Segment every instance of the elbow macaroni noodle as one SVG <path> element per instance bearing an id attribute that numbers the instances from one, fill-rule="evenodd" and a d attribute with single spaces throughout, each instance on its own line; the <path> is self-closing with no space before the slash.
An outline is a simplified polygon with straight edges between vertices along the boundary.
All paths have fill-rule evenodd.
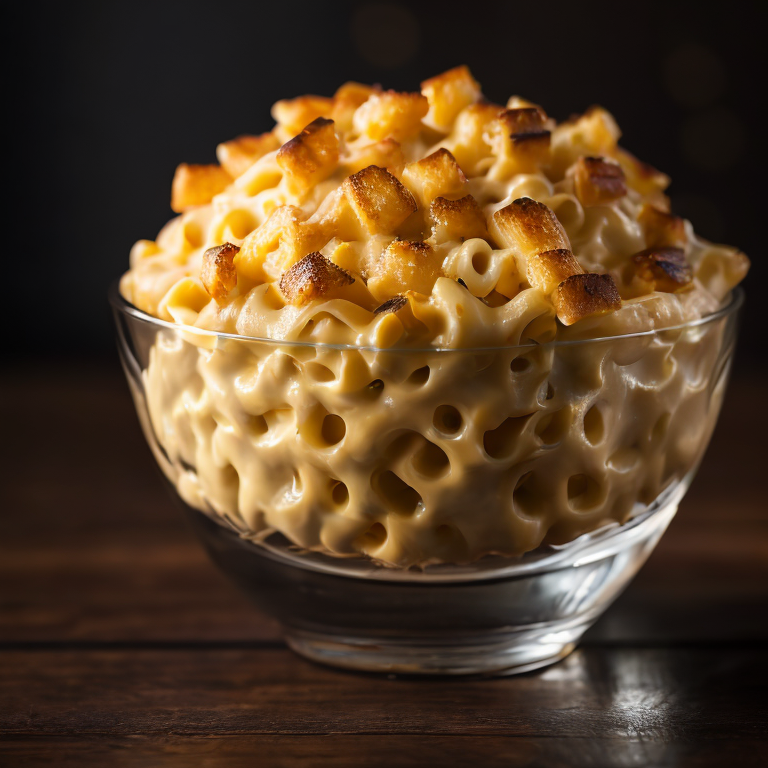
<path id="1" fill-rule="evenodd" d="M 257 539 L 277 530 L 300 547 L 341 556 L 363 555 L 397 567 L 474 560 L 492 552 L 515 557 L 544 544 L 561 544 L 610 522 L 622 522 L 696 465 L 714 425 L 730 346 L 722 320 L 690 324 L 721 308 L 749 266 L 737 250 L 707 243 L 667 210 L 666 177 L 618 148 L 618 127 L 607 112 L 598 108 L 559 126 L 532 104 L 513 96 L 506 108 L 486 103 L 465 67 L 425 81 L 421 94 L 399 94 L 347 83 L 332 99 L 305 97 L 276 104 L 277 128 L 261 137 L 243 137 L 219 146 L 217 172 L 186 165 L 174 184 L 174 208 L 183 211 L 152 241 L 137 242 L 120 291 L 135 307 L 179 327 L 159 327 L 143 375 L 152 433 L 162 451 L 164 469 L 187 503 L 233 524 L 244 536 Z"/>

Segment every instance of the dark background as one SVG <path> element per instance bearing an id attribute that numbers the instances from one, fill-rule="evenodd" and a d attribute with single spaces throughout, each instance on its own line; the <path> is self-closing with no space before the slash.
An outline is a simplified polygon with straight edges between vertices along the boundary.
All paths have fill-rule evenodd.
<path id="1" fill-rule="evenodd" d="M 384 4 L 265 2 L 104 2 L 4 3 L 6 161 L 2 177 L 12 208 L 5 218 L 0 289 L 5 341 L 0 373 L 0 764 L 74 766 L 305 765 L 388 766 L 704 766 L 744 768 L 766 764 L 768 529 L 764 460 L 768 410 L 754 406 L 764 400 L 765 338 L 766 124 L 757 113 L 765 99 L 765 23 L 755 3 L 546 3 L 533 1 Z M 494 101 L 517 92 L 541 103 L 559 120 L 598 101 L 611 110 L 624 130 L 624 146 L 671 175 L 673 203 L 705 236 L 739 245 L 754 259 L 735 378 L 710 450 L 687 499 L 647 565 L 570 658 L 546 671 L 496 680 L 392 680 L 330 671 L 292 657 L 275 626 L 219 575 L 164 494 L 116 360 L 106 290 L 127 267 L 129 247 L 139 238 L 153 238 L 169 216 L 170 182 L 178 162 L 213 162 L 216 142 L 270 128 L 269 106 L 277 99 L 312 92 L 329 95 L 347 78 L 416 90 L 421 80 L 465 61 Z"/>
<path id="2" fill-rule="evenodd" d="M 178 162 L 213 163 L 216 143 L 238 135 L 271 129 L 270 107 L 276 99 L 310 93 L 329 95 L 346 79 L 374 82 L 397 89 L 417 90 L 422 79 L 466 62 L 490 99 L 503 103 L 514 92 L 540 103 L 558 120 L 598 102 L 612 111 L 624 132 L 623 146 L 673 176 L 671 194 L 675 211 L 691 219 L 702 236 L 740 246 L 753 260 L 739 361 L 741 370 L 766 366 L 755 346 L 763 335 L 764 309 L 759 293 L 768 276 L 764 267 L 765 125 L 757 116 L 765 97 L 765 47 L 759 3 L 608 3 L 476 2 L 371 3 L 203 2 L 188 2 L 84 2 L 16 5 L 6 32 L 16 52 L 5 78 L 12 108 L 5 122 L 14 134 L 5 184 L 12 199 L 11 252 L 4 255 L 5 316 L 12 319 L 4 364 L 19 365 L 48 355 L 73 360 L 113 357 L 112 331 L 106 298 L 107 286 L 127 268 L 129 248 L 138 238 L 153 238 L 169 216 L 170 179 Z"/>

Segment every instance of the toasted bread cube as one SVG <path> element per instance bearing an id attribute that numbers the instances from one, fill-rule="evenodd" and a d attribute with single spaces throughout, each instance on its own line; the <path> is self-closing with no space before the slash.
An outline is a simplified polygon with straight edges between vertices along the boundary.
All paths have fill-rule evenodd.
<path id="1" fill-rule="evenodd" d="M 654 196 L 664 192 L 670 183 L 670 177 L 637 158 L 626 150 L 616 147 L 615 156 L 622 168 L 629 186 L 644 196 Z"/>
<path id="2" fill-rule="evenodd" d="M 472 238 L 486 238 L 488 233 L 485 217 L 476 200 L 470 194 L 455 201 L 440 197 L 436 197 L 430 205 L 429 216 L 432 226 L 432 234 L 437 242 L 443 242 L 451 240 L 464 240 Z"/>
<path id="3" fill-rule="evenodd" d="M 273 133 L 269 132 L 256 136 L 244 135 L 218 145 L 216 151 L 217 158 L 222 167 L 234 178 L 238 177 L 250 168 L 261 157 L 277 149 L 281 145 L 278 139 Z"/>
<path id="4" fill-rule="evenodd" d="M 271 112 L 272 117 L 287 134 L 292 136 L 297 134 L 307 125 L 319 117 L 330 117 L 333 109 L 333 100 L 329 98 L 311 95 L 307 95 L 291 99 L 278 101 L 273 106 Z"/>
<path id="5" fill-rule="evenodd" d="M 371 234 L 391 233 L 411 215 L 417 208 L 416 202 L 410 192 L 390 172 L 376 166 L 370 166 L 346 178 L 342 186 L 346 198 L 350 206 L 364 228 Z"/>
<path id="6" fill-rule="evenodd" d="M 483 138 L 489 125 L 498 115 L 503 110 L 501 106 L 485 102 L 478 102 L 469 106 L 460 112 L 455 121 L 453 130 L 446 144 L 450 149 L 460 166 L 470 175 L 476 175 L 479 171 L 478 165 L 485 159 L 492 156 L 491 148 Z"/>
<path id="7" fill-rule="evenodd" d="M 223 244 L 209 249 L 205 251 L 200 276 L 205 289 L 218 304 L 223 304 L 230 293 L 237 286 L 237 273 L 234 263 L 234 258 L 241 249 L 237 246 L 227 242 Z"/>
<path id="8" fill-rule="evenodd" d="M 524 108 L 538 108 L 543 114 L 544 110 L 540 106 L 523 97 L 517 95 L 513 95 L 507 100 L 506 109 L 510 110 Z"/>
<path id="9" fill-rule="evenodd" d="M 564 325 L 571 325 L 576 322 L 587 317 L 605 314 L 621 308 L 621 299 L 617 288 L 611 276 L 591 273 L 573 275 L 569 277 L 558 286 L 553 295 L 552 300 L 558 317 Z"/>
<path id="10" fill-rule="evenodd" d="M 551 135 L 547 127 L 547 115 L 539 108 L 534 106 L 503 110 L 489 125 L 484 136 L 486 142 L 490 144 L 495 155 L 511 163 L 511 173 L 530 173 L 535 172 L 548 161 L 551 139 Z"/>
<path id="11" fill-rule="evenodd" d="M 691 286 L 693 275 L 691 265 L 687 262 L 683 249 L 674 247 L 650 248 L 636 254 L 632 257 L 639 279 L 649 285 L 649 291 L 657 291 L 669 293 L 674 293 L 685 290 Z"/>
<path id="12" fill-rule="evenodd" d="M 499 126 L 503 135 L 513 136 L 536 133 L 547 132 L 547 116 L 541 108 L 536 106 L 523 106 L 525 107 L 506 108 L 497 115 L 494 124 Z"/>
<path id="13" fill-rule="evenodd" d="M 182 163 L 177 167 L 172 184 L 171 209 L 177 213 L 181 213 L 192 207 L 210 203 L 214 196 L 220 193 L 233 181 L 229 173 L 218 165 L 194 165 Z"/>
<path id="14" fill-rule="evenodd" d="M 427 99 L 421 93 L 399 93 L 392 90 L 373 95 L 355 111 L 353 121 L 355 129 L 375 141 L 390 137 L 400 141 L 415 137 L 422 129 L 422 120 L 427 113 L 429 106 Z"/>
<path id="15" fill-rule="evenodd" d="M 569 249 L 557 249 L 534 254 L 527 259 L 526 276 L 531 286 L 548 294 L 552 293 L 558 285 L 573 275 L 583 274 L 583 269 Z"/>
<path id="16" fill-rule="evenodd" d="M 426 97 L 429 103 L 429 111 L 426 118 L 427 123 L 440 130 L 448 131 L 457 116 L 462 110 L 479 99 L 481 95 L 480 85 L 475 81 L 467 67 L 463 65 L 421 82 L 421 93 Z"/>
<path id="17" fill-rule="evenodd" d="M 413 195 L 422 208 L 428 208 L 430 202 L 437 196 L 456 195 L 461 194 L 464 190 L 467 180 L 461 168 L 451 153 L 446 148 L 442 148 L 418 161 L 406 165 L 401 174 L 403 182 Z"/>
<path id="18" fill-rule="evenodd" d="M 345 133 L 351 130 L 353 125 L 354 112 L 373 95 L 381 92 L 381 89 L 354 82 L 347 82 L 338 89 L 334 95 L 331 116 L 337 125 L 340 132 Z"/>
<path id="19" fill-rule="evenodd" d="M 347 155 L 341 158 L 341 162 L 350 173 L 355 173 L 371 165 L 375 165 L 382 168 L 389 168 L 403 165 L 405 161 L 401 146 L 398 142 L 391 138 L 369 144 L 349 150 Z"/>
<path id="20" fill-rule="evenodd" d="M 427 295 L 431 292 L 435 282 L 440 275 L 443 258 L 427 243 L 419 241 L 393 240 L 380 257 L 370 266 L 367 287 L 375 299 L 382 302 L 410 290 Z"/>
<path id="21" fill-rule="evenodd" d="M 556 179 L 583 155 L 596 156 L 613 156 L 617 148 L 617 143 L 621 133 L 612 115 L 602 108 L 595 106 L 583 114 L 560 124 L 554 129 L 552 137 L 552 162 L 551 171 Z"/>
<path id="22" fill-rule="evenodd" d="M 612 202 L 626 195 L 627 191 L 624 173 L 619 164 L 596 157 L 581 157 L 575 165 L 573 174 L 576 194 L 581 203 L 585 206 L 604 205 Z"/>
<path id="23" fill-rule="evenodd" d="M 621 131 L 612 115 L 606 110 L 598 106 L 592 106 L 585 113 L 573 121 L 572 125 L 578 141 L 594 155 L 609 155 L 614 150 L 621 135 Z"/>
<path id="24" fill-rule="evenodd" d="M 685 248 L 688 241 L 685 225 L 685 221 L 681 218 L 669 213 L 649 204 L 643 204 L 638 217 L 638 221 L 644 228 L 646 239 L 646 245 L 650 248 L 666 246 Z"/>
<path id="25" fill-rule="evenodd" d="M 495 212 L 491 220 L 490 231 L 495 240 L 502 246 L 514 248 L 527 258 L 539 253 L 561 249 L 570 250 L 570 244 L 565 230 L 552 210 L 545 205 L 530 198 L 524 197 L 516 200 L 507 206 Z"/>
<path id="26" fill-rule="evenodd" d="M 238 255 L 237 266 L 244 275 L 252 279 L 263 280 L 267 278 L 262 271 L 262 266 L 268 254 L 279 247 L 281 251 L 281 265 L 287 268 L 306 255 L 322 247 L 328 238 L 321 226 L 304 221 L 304 213 L 298 208 L 291 206 L 282 206 L 275 209 L 267 220 L 245 238 Z"/>
<path id="27" fill-rule="evenodd" d="M 335 288 L 351 285 L 354 281 L 352 275 L 342 269 L 318 252 L 313 252 L 303 258 L 282 275 L 279 285 L 281 292 L 292 305 L 300 306 L 312 300 L 326 295 Z"/>
<path id="28" fill-rule="evenodd" d="M 337 166 L 339 155 L 339 143 L 335 133 L 333 120 L 319 117 L 306 126 L 298 135 L 284 144 L 277 153 L 277 162 L 286 175 L 289 189 L 293 194 L 301 194 L 330 175 Z"/>

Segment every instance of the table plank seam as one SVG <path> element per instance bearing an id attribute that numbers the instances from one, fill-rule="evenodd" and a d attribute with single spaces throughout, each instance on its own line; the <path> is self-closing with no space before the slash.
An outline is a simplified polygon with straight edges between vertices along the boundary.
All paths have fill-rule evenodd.
<path id="1" fill-rule="evenodd" d="M 29 640 L 0 641 L 0 652 L 66 652 L 153 651 L 260 650 L 289 650 L 287 643 L 281 639 L 268 640 L 222 640 L 188 641 L 138 640 L 134 641 L 84 640 L 53 640 L 47 641 Z M 765 638 L 733 638 L 697 640 L 586 640 L 579 643 L 581 649 L 615 649 L 620 651 L 678 649 L 732 649 L 759 650 L 765 648 Z"/>

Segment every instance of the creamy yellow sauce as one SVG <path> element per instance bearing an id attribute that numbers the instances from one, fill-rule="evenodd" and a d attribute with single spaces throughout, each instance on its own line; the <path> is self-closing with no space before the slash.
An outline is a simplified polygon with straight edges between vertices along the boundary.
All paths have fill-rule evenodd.
<path id="1" fill-rule="evenodd" d="M 664 209 L 661 175 L 641 175 L 617 146 L 618 130 L 607 112 L 590 112 L 578 121 L 553 126 L 533 168 L 491 123 L 479 130 L 471 81 L 460 71 L 423 88 L 429 104 L 418 114 L 418 97 L 392 105 L 374 92 L 356 106 L 341 99 L 276 105 L 278 124 L 268 141 L 282 145 L 301 129 L 301 116 L 333 116 L 339 158 L 316 184 L 286 170 L 285 154 L 273 149 L 254 161 L 207 203 L 190 208 L 169 223 L 155 240 L 137 243 L 121 285 L 123 296 L 145 312 L 180 326 L 158 332 L 144 377 L 152 433 L 165 454 L 164 469 L 188 504 L 231 521 L 248 537 L 279 531 L 298 546 L 339 555 L 364 554 L 393 566 L 470 561 L 489 553 L 520 555 L 545 543 L 563 543 L 609 522 L 622 522 L 697 464 L 714 424 L 721 395 L 725 340 L 722 320 L 643 337 L 568 345 L 563 342 L 669 328 L 718 310 L 749 266 L 743 253 L 698 239 L 686 221 L 676 231 L 692 278 L 679 292 L 643 291 L 632 257 L 652 246 L 657 235 L 643 220 L 648 204 Z M 563 325 L 549 293 L 531 282 L 524 244 L 496 241 L 493 235 L 453 239 L 431 222 L 427 211 L 434 194 L 408 168 L 446 148 L 464 172 L 444 196 L 452 201 L 471 194 L 492 233 L 494 214 L 522 197 L 538 201 L 554 212 L 583 271 L 611 275 L 622 300 L 618 308 Z M 370 232 L 341 205 L 345 180 L 371 157 L 371 144 L 396 136 L 399 164 L 387 167 L 412 197 L 417 209 L 386 231 Z M 281 290 L 281 277 L 306 255 L 295 231 L 286 229 L 260 249 L 272 214 L 282 206 L 295 206 L 302 239 L 354 278 L 331 294 L 293 303 Z M 598 155 L 626 169 L 626 193 L 604 204 L 584 204 L 573 171 L 580 157 Z M 206 250 L 226 242 L 242 247 L 234 262 L 238 282 L 224 299 L 213 300 L 200 276 Z M 399 241 L 422 241 L 430 263 L 398 252 Z M 403 311 L 375 313 L 378 304 L 397 294 L 408 298 Z M 214 337 L 202 330 L 239 334 L 241 339 Z M 528 108 L 528 103 L 513 97 L 510 108 Z M 376 157 L 389 157 L 391 142 Z"/>

